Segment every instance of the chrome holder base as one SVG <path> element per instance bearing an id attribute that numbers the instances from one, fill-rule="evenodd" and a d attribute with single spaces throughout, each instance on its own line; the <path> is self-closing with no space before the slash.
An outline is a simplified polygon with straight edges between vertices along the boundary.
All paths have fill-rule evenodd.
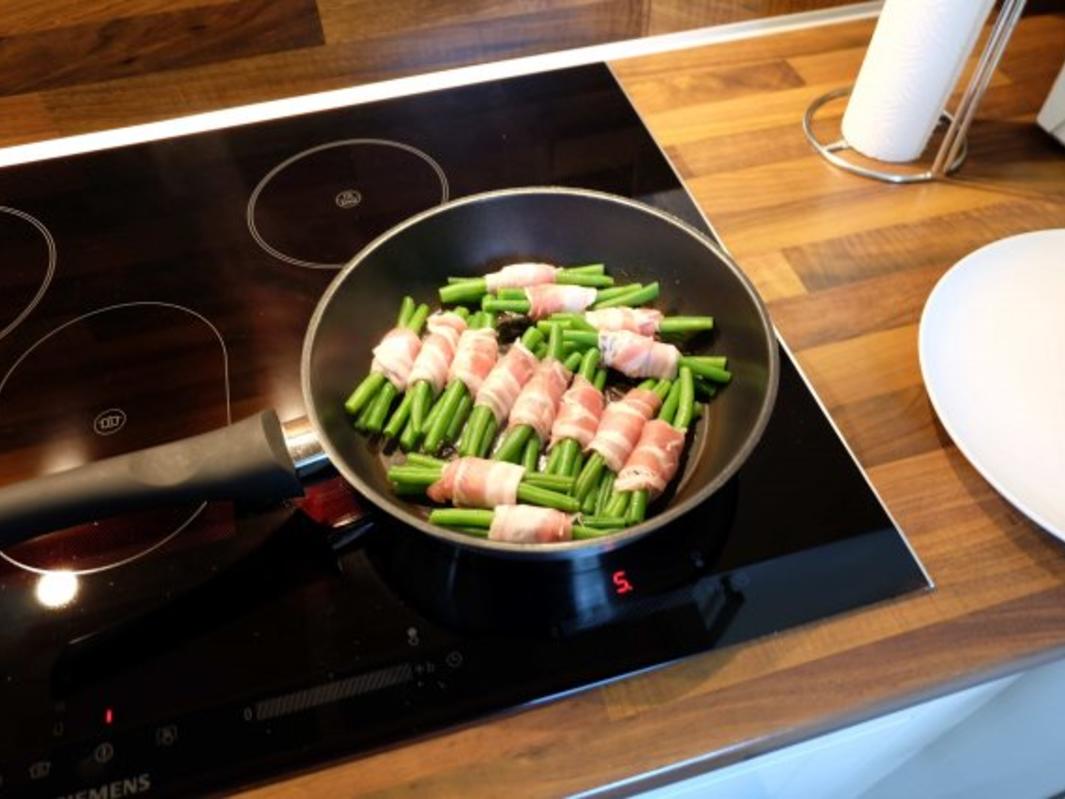
<path id="1" fill-rule="evenodd" d="M 839 168 L 857 175 L 897 184 L 904 184 L 930 181 L 940 176 L 930 167 L 923 171 L 898 172 L 863 165 L 847 159 L 842 153 L 857 152 L 842 135 L 835 141 L 826 143 L 819 140 L 813 130 L 813 122 L 817 112 L 825 105 L 834 100 L 848 97 L 853 87 L 843 87 L 829 92 L 815 99 L 806 110 L 802 122 L 804 134 L 811 145 L 822 157 Z M 944 172 L 949 173 L 961 166 L 967 156 L 967 145 L 963 138 L 958 152 Z M 941 115 L 939 125 L 953 125 L 954 117 L 945 110 Z"/>
<path id="2" fill-rule="evenodd" d="M 971 78 L 952 115 L 944 111 L 941 116 L 941 122 L 947 120 L 948 127 L 930 168 L 924 171 L 901 172 L 861 165 L 843 157 L 840 153 L 854 150 L 843 137 L 829 144 L 822 143 L 813 133 L 812 124 L 815 113 L 829 101 L 849 95 L 852 87 L 837 89 L 814 100 L 807 109 L 803 119 L 803 130 L 809 142 L 820 155 L 839 168 L 861 176 L 898 184 L 925 182 L 944 177 L 958 168 L 965 159 L 967 152 L 966 135 L 975 115 L 977 107 L 1001 58 L 1010 37 L 1023 11 L 1026 0 L 1003 0 L 999 13 L 990 31 Z"/>

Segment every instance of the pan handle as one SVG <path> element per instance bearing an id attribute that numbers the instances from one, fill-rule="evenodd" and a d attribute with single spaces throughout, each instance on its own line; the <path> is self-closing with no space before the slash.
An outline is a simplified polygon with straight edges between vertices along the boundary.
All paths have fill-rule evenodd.
<path id="1" fill-rule="evenodd" d="M 221 429 L 192 437 L 87 464 L 76 468 L 0 488 L 0 547 L 7 547 L 46 532 L 129 511 L 192 501 L 223 500 L 265 502 L 302 495 L 303 491 L 292 459 L 287 450 L 281 424 L 275 412 L 268 410 Z"/>

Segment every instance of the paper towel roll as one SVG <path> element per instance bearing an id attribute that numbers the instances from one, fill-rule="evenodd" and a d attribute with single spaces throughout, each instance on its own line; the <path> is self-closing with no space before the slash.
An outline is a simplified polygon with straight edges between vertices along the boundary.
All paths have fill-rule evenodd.
<path id="1" fill-rule="evenodd" d="M 854 149 L 867 156 L 889 162 L 912 161 L 921 155 L 995 0 L 886 0 L 842 121 L 843 136 Z"/>

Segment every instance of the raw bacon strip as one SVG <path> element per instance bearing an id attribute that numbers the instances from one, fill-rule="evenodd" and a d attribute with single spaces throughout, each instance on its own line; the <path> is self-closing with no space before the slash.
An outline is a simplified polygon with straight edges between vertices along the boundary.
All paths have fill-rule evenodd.
<path id="1" fill-rule="evenodd" d="M 680 352 L 675 346 L 627 331 L 599 332 L 599 345 L 603 364 L 633 378 L 649 377 L 674 379 L 677 374 Z"/>
<path id="2" fill-rule="evenodd" d="M 526 505 L 500 505 L 495 508 L 488 535 L 489 540 L 517 543 L 550 543 L 570 540 L 572 536 L 572 521 L 569 515 L 555 509 Z"/>
<path id="3" fill-rule="evenodd" d="M 558 413 L 551 428 L 551 445 L 554 446 L 558 441 L 569 438 L 574 439 L 579 443 L 582 450 L 587 447 L 594 437 L 604 409 L 605 400 L 602 392 L 582 375 L 577 375 L 571 386 L 562 397 Z"/>
<path id="4" fill-rule="evenodd" d="M 530 286 L 556 282 L 559 267 L 550 264 L 544 263 L 527 262 L 508 265 L 496 272 L 490 273 L 484 276 L 486 287 L 489 292 L 494 293 L 503 288 L 524 288 Z"/>
<path id="5" fill-rule="evenodd" d="M 611 307 L 598 310 L 589 311 L 585 313 L 585 320 L 599 331 L 618 331 L 625 330 L 644 336 L 652 337 L 658 331 L 663 315 L 658 309 L 643 308 Z"/>
<path id="6" fill-rule="evenodd" d="M 465 384 L 471 395 L 475 397 L 498 358 L 498 343 L 496 330 L 490 328 L 466 329 L 461 335 L 456 352 L 449 371 L 449 381 L 459 380 Z"/>
<path id="7" fill-rule="evenodd" d="M 588 448 L 602 456 L 608 468 L 615 473 L 621 470 L 639 440 L 643 427 L 658 409 L 661 401 L 656 393 L 646 389 L 634 388 L 628 392 L 623 399 L 609 404 L 604 411 L 596 433 Z"/>
<path id="8" fill-rule="evenodd" d="M 503 425 L 524 385 L 528 382 L 536 368 L 539 360 L 519 341 L 513 344 L 503 358 L 499 359 L 483 383 L 476 396 L 476 405 L 487 406 L 493 414 L 498 425 Z"/>
<path id="9" fill-rule="evenodd" d="M 535 320 L 547 317 L 555 313 L 577 313 L 583 311 L 595 302 L 597 294 L 596 289 L 574 285 L 545 284 L 526 287 L 525 293 L 530 305 L 528 315 Z"/>
<path id="10" fill-rule="evenodd" d="M 619 473 L 613 488 L 617 491 L 647 490 L 652 498 L 662 492 L 676 473 L 685 440 L 685 434 L 665 421 L 657 419 L 648 422 L 644 425 L 638 444 Z"/>
<path id="11" fill-rule="evenodd" d="M 452 312 L 438 312 L 429 317 L 427 325 L 429 331 L 415 360 L 407 382 L 412 385 L 420 380 L 424 380 L 430 383 L 435 394 L 442 389 L 448 377 L 448 370 L 455 353 L 461 333 L 466 329 L 466 320 Z"/>
<path id="12" fill-rule="evenodd" d="M 420 351 L 422 344 L 418 335 L 406 327 L 395 327 L 387 333 L 372 351 L 374 356 L 371 366 L 371 372 L 382 374 L 400 391 L 405 391 L 409 378 L 414 362 Z"/>
<path id="13" fill-rule="evenodd" d="M 562 397 L 570 380 L 571 373 L 561 362 L 552 358 L 547 358 L 539 364 L 533 376 L 521 391 L 511 411 L 508 429 L 521 425 L 527 425 L 533 428 L 540 441 L 546 441 L 550 435 L 553 423 Z"/>
<path id="14" fill-rule="evenodd" d="M 524 467 L 515 464 L 472 457 L 464 457 L 450 462 L 445 466 L 440 479 L 427 489 L 427 495 L 436 502 L 450 502 L 459 507 L 493 508 L 498 505 L 514 505 L 517 501 L 518 486 L 522 479 L 525 471 Z"/>

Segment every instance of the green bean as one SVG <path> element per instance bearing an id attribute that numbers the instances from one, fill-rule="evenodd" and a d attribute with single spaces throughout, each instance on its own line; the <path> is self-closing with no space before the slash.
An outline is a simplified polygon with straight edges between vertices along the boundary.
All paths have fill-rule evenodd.
<path id="1" fill-rule="evenodd" d="M 467 421 L 471 412 L 473 405 L 473 399 L 468 390 L 463 392 L 460 401 L 459 406 L 452 418 L 452 420 L 445 435 L 445 441 L 449 443 L 455 442 L 459 437 L 461 432 L 465 430 Z"/>
<path id="2" fill-rule="evenodd" d="M 404 327 L 408 322 L 416 307 L 415 301 L 409 296 L 405 296 L 402 301 L 397 318 L 397 327 Z"/>
<path id="3" fill-rule="evenodd" d="M 621 528 L 626 526 L 626 519 L 622 517 L 599 516 L 593 515 L 583 515 L 580 520 L 583 525 L 594 528 Z"/>
<path id="4" fill-rule="evenodd" d="M 388 438 L 393 439 L 401 434 L 409 418 L 412 400 L 412 396 L 410 392 L 405 392 L 400 403 L 392 414 L 383 431 L 384 436 Z"/>
<path id="5" fill-rule="evenodd" d="M 564 271 L 557 274 L 555 282 L 559 284 L 577 285 L 586 287 L 603 288 L 612 287 L 614 284 L 614 279 L 606 275 L 591 274 L 580 272 L 572 272 Z"/>
<path id="6" fill-rule="evenodd" d="M 603 513 L 613 492 L 613 487 L 616 477 L 612 471 L 608 471 L 603 476 L 593 512 L 598 515 Z"/>
<path id="7" fill-rule="evenodd" d="M 563 356 L 562 350 L 563 344 L 563 332 L 561 327 L 554 323 L 551 327 L 548 338 L 548 357 L 553 358 L 557 360 L 561 360 Z"/>
<path id="8" fill-rule="evenodd" d="M 345 410 L 352 415 L 357 415 L 377 394 L 386 379 L 383 373 L 371 372 L 362 381 L 345 402 Z"/>
<path id="9" fill-rule="evenodd" d="M 626 519 L 627 525 L 633 525 L 638 524 L 645 519 L 649 497 L 647 489 L 640 489 L 632 492 L 632 499 L 627 514 Z"/>
<path id="10" fill-rule="evenodd" d="M 435 454 L 440 448 L 461 400 L 467 393 L 465 384 L 458 379 L 450 383 L 444 391 L 439 402 L 441 409 L 437 414 L 431 425 L 428 426 L 423 445 L 425 450 L 430 454 Z"/>
<path id="11" fill-rule="evenodd" d="M 544 335 L 534 327 L 529 327 L 523 334 L 520 340 L 524 347 L 531 351 L 540 345 L 544 340 Z"/>
<path id="12" fill-rule="evenodd" d="M 521 458 L 521 462 L 528 474 L 536 471 L 539 461 L 540 443 L 537 437 L 530 437 L 526 443 Z"/>
<path id="13" fill-rule="evenodd" d="M 389 411 L 398 391 L 391 382 L 386 382 L 380 390 L 371 407 L 371 411 L 366 422 L 366 429 L 371 433 L 380 433 L 383 427 Z"/>
<path id="14" fill-rule="evenodd" d="M 517 463 L 520 459 L 527 441 L 533 433 L 532 427 L 523 424 L 513 427 L 507 431 L 500 446 L 494 455 L 494 459 L 508 462 Z"/>
<path id="15" fill-rule="evenodd" d="M 428 317 L 430 310 L 429 306 L 423 303 L 416 308 L 412 313 L 406 324 L 407 328 L 418 334 L 420 334 Z"/>
<path id="16" fill-rule="evenodd" d="M 416 433 L 420 433 L 424 429 L 432 398 L 432 389 L 427 380 L 419 380 L 411 389 L 412 394 L 411 417 Z"/>
<path id="17" fill-rule="evenodd" d="M 476 453 L 478 457 L 486 457 L 491 450 L 496 435 L 498 424 L 493 414 L 489 412 L 487 423 L 484 428 L 480 442 Z"/>
<path id="18" fill-rule="evenodd" d="M 580 508 L 580 503 L 571 496 L 539 487 L 523 482 L 518 485 L 517 496 L 519 502 L 548 507 L 570 513 L 577 513 Z"/>
<path id="19" fill-rule="evenodd" d="M 550 474 L 558 474 L 558 465 L 562 452 L 561 446 L 557 445 L 551 448 L 545 468 L 545 473 Z"/>
<path id="20" fill-rule="evenodd" d="M 694 401 L 694 381 L 690 366 L 681 366 L 679 380 L 678 405 L 672 421 L 673 425 L 680 430 L 685 431 L 690 426 Z"/>
<path id="21" fill-rule="evenodd" d="M 427 467 L 402 465 L 390 467 L 387 474 L 390 481 L 398 484 L 428 486 L 440 479 L 442 471 L 440 467 Z"/>
<path id="22" fill-rule="evenodd" d="M 664 335 L 684 334 L 712 330 L 714 325 L 713 316 L 675 316 L 663 318 L 659 325 L 658 332 Z"/>
<path id="23" fill-rule="evenodd" d="M 690 356 L 681 356 L 678 362 L 680 366 L 689 366 L 694 374 L 714 381 L 720 383 L 728 383 L 732 376 L 730 372 L 725 369 Z"/>
<path id="24" fill-rule="evenodd" d="M 576 456 L 568 473 L 568 476 L 575 480 L 580 471 L 583 466 L 584 456 L 581 452 L 578 443 Z"/>
<path id="25" fill-rule="evenodd" d="M 632 492 L 628 491 L 619 492 L 615 491 L 612 495 L 603 512 L 604 515 L 611 516 L 626 516 L 631 498 Z"/>
<path id="26" fill-rule="evenodd" d="M 565 271 L 569 273 L 600 274 L 605 274 L 605 264 L 601 263 L 592 264 L 566 267 Z"/>
<path id="27" fill-rule="evenodd" d="M 565 493 L 570 491 L 573 486 L 573 478 L 561 475 L 556 475 L 539 472 L 529 472 L 527 471 L 523 477 L 523 482 L 536 486 L 553 490 Z"/>
<path id="28" fill-rule="evenodd" d="M 579 367 L 583 355 L 579 352 L 574 352 L 565 357 L 563 364 L 568 371 L 573 372 Z"/>
<path id="29" fill-rule="evenodd" d="M 666 422 L 671 423 L 678 409 L 681 387 L 679 382 L 673 383 L 658 413 L 658 419 Z"/>
<path id="30" fill-rule="evenodd" d="M 579 443 L 571 437 L 560 442 L 559 447 L 562 451 L 557 470 L 559 474 L 568 475 L 571 473 L 574 461 L 579 454 Z"/>
<path id="31" fill-rule="evenodd" d="M 597 298 L 596 302 L 592 307 L 598 309 L 613 307 L 635 307 L 653 301 L 659 295 L 659 285 L 657 281 L 636 290 L 611 297 L 605 300 Z"/>
<path id="32" fill-rule="evenodd" d="M 442 469 L 448 464 L 445 460 L 418 453 L 411 453 L 407 455 L 405 465 L 416 466 L 424 468 Z"/>
<path id="33" fill-rule="evenodd" d="M 438 294 L 442 304 L 456 304 L 477 302 L 487 293 L 487 283 L 483 277 L 475 277 L 459 282 L 450 283 L 446 286 L 440 288 Z"/>
<path id="34" fill-rule="evenodd" d="M 429 515 L 429 522 L 445 526 L 457 525 L 466 527 L 489 528 L 492 522 L 494 514 L 494 510 L 482 509 L 450 508 L 433 509 Z"/>
<path id="35" fill-rule="evenodd" d="M 409 417 L 399 439 L 399 445 L 404 452 L 409 452 L 414 449 L 418 438 L 414 428 L 413 421 Z"/>
<path id="36" fill-rule="evenodd" d="M 459 445 L 459 454 L 463 456 L 475 455 L 478 451 L 479 446 L 489 419 L 493 414 L 487 405 L 478 405 L 474 407 L 463 435 L 463 439 Z"/>
<path id="37" fill-rule="evenodd" d="M 374 400 L 366 404 L 362 409 L 356 419 L 354 425 L 356 429 L 363 432 L 367 432 L 370 418 L 375 408 L 376 396 Z"/>
<path id="38" fill-rule="evenodd" d="M 581 330 L 573 330 L 567 329 L 562 331 L 562 336 L 565 341 L 582 344 L 585 346 L 597 347 L 599 340 L 599 333 Z"/>
<path id="39" fill-rule="evenodd" d="M 506 312 L 518 314 L 527 314 L 530 309 L 530 302 L 526 299 L 501 299 L 491 295 L 485 294 L 481 300 L 481 308 L 486 311 L 501 313 Z"/>
<path id="40" fill-rule="evenodd" d="M 604 390 L 607 378 L 607 372 L 606 368 L 598 368 L 593 379 L 593 384 L 597 390 L 602 391 Z"/>
<path id="41" fill-rule="evenodd" d="M 594 380 L 600 359 L 600 353 L 598 349 L 590 349 L 585 352 L 582 358 L 579 368 L 578 373 L 583 377 L 590 382 Z"/>
<path id="42" fill-rule="evenodd" d="M 578 500 L 583 501 L 593 487 L 597 486 L 605 464 L 603 457 L 598 452 L 593 452 L 583 467 L 577 478 L 574 493 Z"/>

